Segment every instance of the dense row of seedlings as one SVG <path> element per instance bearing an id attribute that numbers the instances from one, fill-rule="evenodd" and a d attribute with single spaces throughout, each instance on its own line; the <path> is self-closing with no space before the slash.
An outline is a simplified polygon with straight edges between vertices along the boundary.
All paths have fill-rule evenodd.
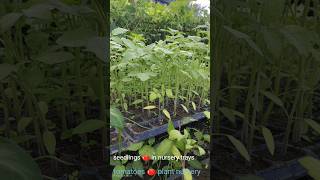
<path id="1" fill-rule="evenodd" d="M 298 18 L 293 12 L 295 7 L 287 6 L 284 1 L 265 1 L 260 3 L 252 1 L 236 1 L 218 1 L 215 5 L 214 26 L 214 37 L 213 44 L 214 48 L 213 71 L 213 99 L 212 103 L 213 107 L 214 133 L 225 132 L 224 127 L 240 130 L 240 134 L 233 133 L 247 146 L 245 150 L 241 144 L 238 148 L 245 157 L 250 160 L 249 154 L 254 154 L 256 142 L 256 136 L 262 134 L 271 155 L 277 157 L 281 156 L 286 157 L 290 144 L 302 148 L 306 143 L 310 145 L 319 141 L 319 118 L 314 116 L 314 99 L 320 95 L 315 91 L 319 89 L 320 75 L 319 47 L 320 43 L 318 14 L 314 17 L 307 17 L 306 13 Z M 275 133 L 283 134 L 283 138 L 277 139 Z M 319 5 L 316 3 L 317 12 L 319 12 Z"/>
<path id="2" fill-rule="evenodd" d="M 36 3 L 32 1 L 17 1 L 17 3 L 1 2 L 0 15 L 0 44 L 1 48 L 0 55 L 0 108 L 1 116 L 0 120 L 1 126 L 0 135 L 15 141 L 30 152 L 40 162 L 47 158 L 55 159 L 49 163 L 51 170 L 44 174 L 55 176 L 64 174 L 56 174 L 57 162 L 65 162 L 58 159 L 60 155 L 67 152 L 60 151 L 62 144 L 78 144 L 72 140 L 80 136 L 82 140 L 81 147 L 89 150 L 98 144 L 104 144 L 100 151 L 104 151 L 107 136 L 105 130 L 101 134 L 102 138 L 91 139 L 87 133 L 102 128 L 106 128 L 105 78 L 104 74 L 105 70 L 106 50 L 105 42 L 106 17 L 99 1 L 92 1 L 90 5 L 69 5 L 57 0 L 50 1 L 40 1 Z M 9 179 L 4 172 L 0 179 Z M 18 168 L 17 176 L 25 173 Z M 19 159 L 23 165 L 28 166 L 25 161 Z M 74 154 L 80 153 L 76 147 Z M 92 106 L 98 107 L 93 111 Z M 10 162 L 4 166 L 11 166 Z M 39 179 L 35 175 L 32 179 Z"/>
<path id="3" fill-rule="evenodd" d="M 119 28 L 112 30 L 111 45 L 111 58 L 110 62 L 111 84 L 111 104 L 118 107 L 124 112 L 135 110 L 138 112 L 148 114 L 149 119 L 154 114 L 160 115 L 161 111 L 176 116 L 178 107 L 187 113 L 192 110 L 198 111 L 209 103 L 208 97 L 209 85 L 209 57 L 208 44 L 201 42 L 205 39 L 197 36 L 186 36 L 182 33 L 175 30 L 170 29 L 166 39 L 146 46 L 144 43 L 134 36 L 130 36 L 126 29 Z"/>

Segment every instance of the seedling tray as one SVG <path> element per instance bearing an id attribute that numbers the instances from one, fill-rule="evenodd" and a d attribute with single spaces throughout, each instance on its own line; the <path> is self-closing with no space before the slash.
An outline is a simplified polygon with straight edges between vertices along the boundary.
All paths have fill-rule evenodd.
<path id="1" fill-rule="evenodd" d="M 127 138 L 130 136 L 128 136 L 126 131 L 124 130 L 123 129 L 122 136 L 122 140 L 121 145 L 120 143 L 121 148 L 125 148 L 129 146 L 130 142 L 131 141 Z M 119 143 L 115 143 L 117 144 L 111 144 L 109 150 L 110 148 L 110 153 L 111 155 L 117 153 L 119 150 Z M 112 137 L 112 134 L 118 135 L 116 134 L 119 132 L 115 131 L 111 131 L 110 133 L 110 137 Z"/>
<path id="2" fill-rule="evenodd" d="M 261 177 L 266 180 L 283 180 L 296 179 L 301 178 L 307 176 L 307 172 L 300 164 L 297 160 L 293 160 L 279 165 L 276 165 L 270 168 L 260 171 L 255 174 L 260 177 Z"/>
<path id="3" fill-rule="evenodd" d="M 148 129 L 137 126 L 139 125 L 133 124 L 128 124 L 126 129 L 130 138 L 133 142 L 139 142 L 159 135 L 166 132 L 168 127 L 168 123 L 162 124 L 162 122 L 161 121 L 165 118 L 163 117 L 158 117 L 142 123 L 139 124 L 141 125 L 148 128 Z M 196 113 L 191 116 L 182 118 L 182 119 L 177 120 L 173 120 L 174 127 L 177 128 L 188 124 L 194 122 L 200 121 L 206 119 L 205 115 L 201 112 L 197 112 L 199 113 Z M 142 130 L 137 132 L 137 128 Z"/>

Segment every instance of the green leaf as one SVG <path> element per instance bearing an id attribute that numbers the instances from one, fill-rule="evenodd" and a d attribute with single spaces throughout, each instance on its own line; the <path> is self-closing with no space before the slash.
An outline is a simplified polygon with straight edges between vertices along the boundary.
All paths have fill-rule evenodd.
<path id="1" fill-rule="evenodd" d="M 124 175 L 124 173 L 123 173 L 125 169 L 126 169 L 124 165 L 117 165 L 113 170 L 112 176 L 112 180 L 121 180 Z"/>
<path id="2" fill-rule="evenodd" d="M 253 40 L 248 35 L 244 33 L 231 28 L 232 27 L 224 26 L 225 29 L 237 38 L 245 40 L 250 47 L 254 50 L 260 55 L 263 56 L 263 54 L 261 50 Z"/>
<path id="3" fill-rule="evenodd" d="M 82 47 L 86 46 L 91 38 L 96 37 L 96 32 L 95 34 L 92 30 L 85 28 L 79 28 L 81 29 L 77 29 L 64 32 L 63 35 L 58 38 L 56 42 L 57 42 L 57 44 L 68 47 Z"/>
<path id="4" fill-rule="evenodd" d="M 42 180 L 41 173 L 40 169 L 37 164 L 29 154 L 17 145 L 11 141 L 4 138 L 0 137 L 0 179 L 5 180 Z"/>
<path id="5" fill-rule="evenodd" d="M 188 169 L 183 169 L 183 174 L 184 180 L 192 180 L 192 175 L 190 170 Z"/>
<path id="6" fill-rule="evenodd" d="M 199 146 L 197 147 L 199 151 L 199 156 L 205 155 L 206 153 L 204 149 L 201 147 Z"/>
<path id="7" fill-rule="evenodd" d="M 320 134 L 320 127 L 319 123 L 318 123 L 315 121 L 311 119 L 305 119 L 305 122 L 315 131 L 319 134 Z"/>
<path id="8" fill-rule="evenodd" d="M 149 96 L 149 100 L 152 101 L 156 100 L 158 98 L 158 94 L 154 92 L 151 92 Z"/>
<path id="9" fill-rule="evenodd" d="M 43 115 L 46 115 L 48 111 L 48 106 L 46 102 L 42 101 L 38 102 L 38 105 L 40 110 Z"/>
<path id="10" fill-rule="evenodd" d="M 16 66 L 9 64 L 3 63 L 5 64 L 0 64 L 0 81 L 4 79 L 9 76 L 12 72 L 16 71 Z"/>
<path id="11" fill-rule="evenodd" d="M 155 150 L 152 146 L 148 145 L 144 145 L 140 150 L 139 148 L 139 154 L 140 156 L 147 155 L 150 157 L 153 157 L 151 156 L 155 155 Z"/>
<path id="12" fill-rule="evenodd" d="M 170 151 L 173 144 L 173 142 L 172 141 L 168 139 L 164 139 L 159 145 L 156 149 L 156 155 L 158 156 L 162 156 L 167 155 L 169 151 Z"/>
<path id="13" fill-rule="evenodd" d="M 226 135 L 230 141 L 235 147 L 240 154 L 248 161 L 250 161 L 250 157 L 248 152 L 244 145 L 238 140 L 232 136 L 230 135 Z"/>
<path id="14" fill-rule="evenodd" d="M 116 36 L 117 35 L 124 34 L 129 31 L 126 29 L 121 28 L 117 28 L 112 30 L 112 35 Z"/>
<path id="15" fill-rule="evenodd" d="M 206 134 L 204 136 L 203 134 L 203 139 L 208 142 L 210 142 L 210 135 Z"/>
<path id="16" fill-rule="evenodd" d="M 143 141 L 141 142 L 137 143 L 133 143 L 126 149 L 129 151 L 137 151 L 143 146 L 144 142 Z"/>
<path id="17" fill-rule="evenodd" d="M 171 120 L 171 117 L 169 112 L 165 109 L 162 110 L 162 111 L 166 117 L 170 120 Z"/>
<path id="18" fill-rule="evenodd" d="M 110 108 L 110 125 L 115 128 L 122 130 L 124 127 L 124 118 L 121 112 L 116 108 Z"/>
<path id="19" fill-rule="evenodd" d="M 169 119 L 167 131 L 169 134 L 170 131 L 175 129 L 174 125 L 171 119 L 170 121 Z"/>
<path id="20" fill-rule="evenodd" d="M 17 21 L 21 18 L 23 14 L 19 13 L 9 13 L 1 17 L 0 22 L 0 32 L 3 33 L 7 31 L 12 27 L 14 26 Z"/>
<path id="21" fill-rule="evenodd" d="M 48 52 L 43 54 L 42 54 L 36 59 L 39 61 L 49 65 L 59 64 L 62 63 L 72 60 L 74 57 L 71 53 L 67 52 Z"/>
<path id="22" fill-rule="evenodd" d="M 203 112 L 207 119 L 210 119 L 210 112 L 209 111 L 205 111 Z"/>
<path id="23" fill-rule="evenodd" d="M 272 156 L 273 154 L 274 156 L 275 146 L 274 139 L 272 134 L 270 130 L 268 128 L 264 127 L 262 127 L 262 133 L 266 142 L 268 149 Z"/>
<path id="24" fill-rule="evenodd" d="M 309 175 L 314 179 L 316 180 L 320 179 L 320 162 L 319 160 L 309 156 L 305 156 L 307 157 L 304 157 L 298 160 L 299 163 L 307 170 Z"/>
<path id="25" fill-rule="evenodd" d="M 157 108 L 155 107 L 157 106 L 149 105 L 151 106 L 147 106 L 142 109 L 148 110 Z"/>
<path id="26" fill-rule="evenodd" d="M 94 131 L 105 127 L 106 126 L 106 122 L 99 120 L 87 120 L 83 122 L 73 129 L 72 135 L 73 134 L 82 134 L 89 133 Z"/>
<path id="27" fill-rule="evenodd" d="M 188 164 L 192 167 L 196 169 L 202 169 L 202 165 L 200 161 L 196 160 L 191 160 L 187 162 L 189 163 Z"/>
<path id="28" fill-rule="evenodd" d="M 310 38 L 310 36 L 312 33 L 301 26 L 295 25 L 289 25 L 284 27 L 280 30 L 289 43 L 297 49 L 300 55 L 307 56 L 312 46 L 311 45 L 312 38 Z"/>
<path id="29" fill-rule="evenodd" d="M 133 103 L 132 101 L 132 105 L 139 104 L 143 102 L 143 100 L 142 99 L 139 99 L 135 100 Z"/>
<path id="30" fill-rule="evenodd" d="M 172 129 L 169 133 L 169 139 L 172 140 L 176 140 L 177 138 L 178 141 L 184 138 L 184 136 L 180 133 L 181 132 L 175 129 L 173 131 Z"/>
<path id="31" fill-rule="evenodd" d="M 44 144 L 49 154 L 52 155 L 55 153 L 56 145 L 56 140 L 55 136 L 52 132 L 48 131 L 45 131 L 43 134 L 43 138 Z"/>
<path id="32" fill-rule="evenodd" d="M 227 119 L 231 121 L 231 122 L 235 124 L 236 123 L 235 120 L 235 116 L 232 110 L 228 108 L 224 107 L 223 107 L 219 108 L 219 109 Z"/>
<path id="33" fill-rule="evenodd" d="M 273 102 L 278 105 L 278 106 L 283 107 L 284 105 L 280 98 L 270 92 L 264 91 L 261 92 L 261 93 L 271 100 Z"/>
<path id="34" fill-rule="evenodd" d="M 155 142 L 155 138 L 150 138 L 149 140 L 148 138 L 148 143 L 149 145 L 153 145 Z"/>
<path id="35" fill-rule="evenodd" d="M 20 132 L 20 133 L 25 130 L 28 125 L 32 122 L 32 118 L 30 117 L 23 117 L 18 121 L 17 128 L 18 132 Z"/>
<path id="36" fill-rule="evenodd" d="M 166 89 L 166 95 L 170 98 L 174 98 L 174 96 L 171 89 Z"/>
<path id="37" fill-rule="evenodd" d="M 184 110 L 188 113 L 189 113 L 188 109 L 182 104 L 180 104 Z"/>
<path id="38" fill-rule="evenodd" d="M 196 111 L 196 104 L 193 102 L 191 102 L 194 110 Z"/>
<path id="39" fill-rule="evenodd" d="M 172 145 L 171 149 L 171 153 L 175 156 L 180 157 L 181 155 L 181 154 L 178 148 L 174 145 Z"/>
<path id="40" fill-rule="evenodd" d="M 158 74 L 150 72 L 149 72 L 146 72 L 142 73 L 130 73 L 127 75 L 137 77 L 139 79 L 144 82 L 145 81 L 149 80 L 151 77 L 154 77 Z"/>

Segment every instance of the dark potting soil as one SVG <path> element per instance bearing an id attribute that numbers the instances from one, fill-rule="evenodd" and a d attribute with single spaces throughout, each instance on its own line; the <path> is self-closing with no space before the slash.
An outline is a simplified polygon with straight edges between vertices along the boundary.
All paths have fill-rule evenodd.
<path id="1" fill-rule="evenodd" d="M 139 133 L 149 130 L 146 128 L 144 128 L 137 125 L 133 125 L 132 128 L 135 132 Z M 150 128 L 152 127 L 147 127 Z"/>
<path id="2" fill-rule="evenodd" d="M 220 169 L 213 168 L 213 172 L 211 172 L 211 179 L 218 180 L 232 180 L 233 178 L 229 175 L 219 170 Z"/>
<path id="3" fill-rule="evenodd" d="M 209 180 L 214 178 L 210 178 L 211 176 L 210 177 L 210 173 L 209 169 L 202 169 L 199 175 L 200 176 L 195 176 L 194 179 L 199 180 Z M 215 177 L 214 179 L 216 179 Z"/>
<path id="4" fill-rule="evenodd" d="M 160 118 L 160 120 L 155 120 L 149 123 L 151 124 L 151 125 L 159 127 L 157 126 L 161 126 L 167 123 L 169 123 L 167 122 L 169 121 L 164 118 Z"/>

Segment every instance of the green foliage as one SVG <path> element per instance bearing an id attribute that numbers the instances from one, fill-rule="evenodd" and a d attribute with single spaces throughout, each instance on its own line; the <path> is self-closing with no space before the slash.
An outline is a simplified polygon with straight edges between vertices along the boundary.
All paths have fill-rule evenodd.
<path id="1" fill-rule="evenodd" d="M 196 28 L 197 26 L 207 24 L 209 21 L 209 14 L 199 15 L 204 13 L 200 12 L 195 8 L 188 5 L 190 1 L 188 0 L 184 0 L 174 1 L 167 6 L 156 3 L 146 0 L 139 0 L 135 3 L 131 3 L 126 0 L 112 0 L 110 5 L 111 19 L 111 23 L 112 29 L 114 28 L 121 27 L 127 29 L 136 34 L 142 34 L 148 44 L 164 39 L 166 34 L 163 29 L 173 28 L 191 35 L 196 35 L 197 31 Z"/>
<path id="2" fill-rule="evenodd" d="M 1 137 L 0 138 L 0 173 L 0 179 L 10 179 L 31 180 L 40 180 L 42 179 L 40 170 L 38 166 L 34 161 L 31 156 L 22 149 L 17 145 L 10 141 Z"/>

